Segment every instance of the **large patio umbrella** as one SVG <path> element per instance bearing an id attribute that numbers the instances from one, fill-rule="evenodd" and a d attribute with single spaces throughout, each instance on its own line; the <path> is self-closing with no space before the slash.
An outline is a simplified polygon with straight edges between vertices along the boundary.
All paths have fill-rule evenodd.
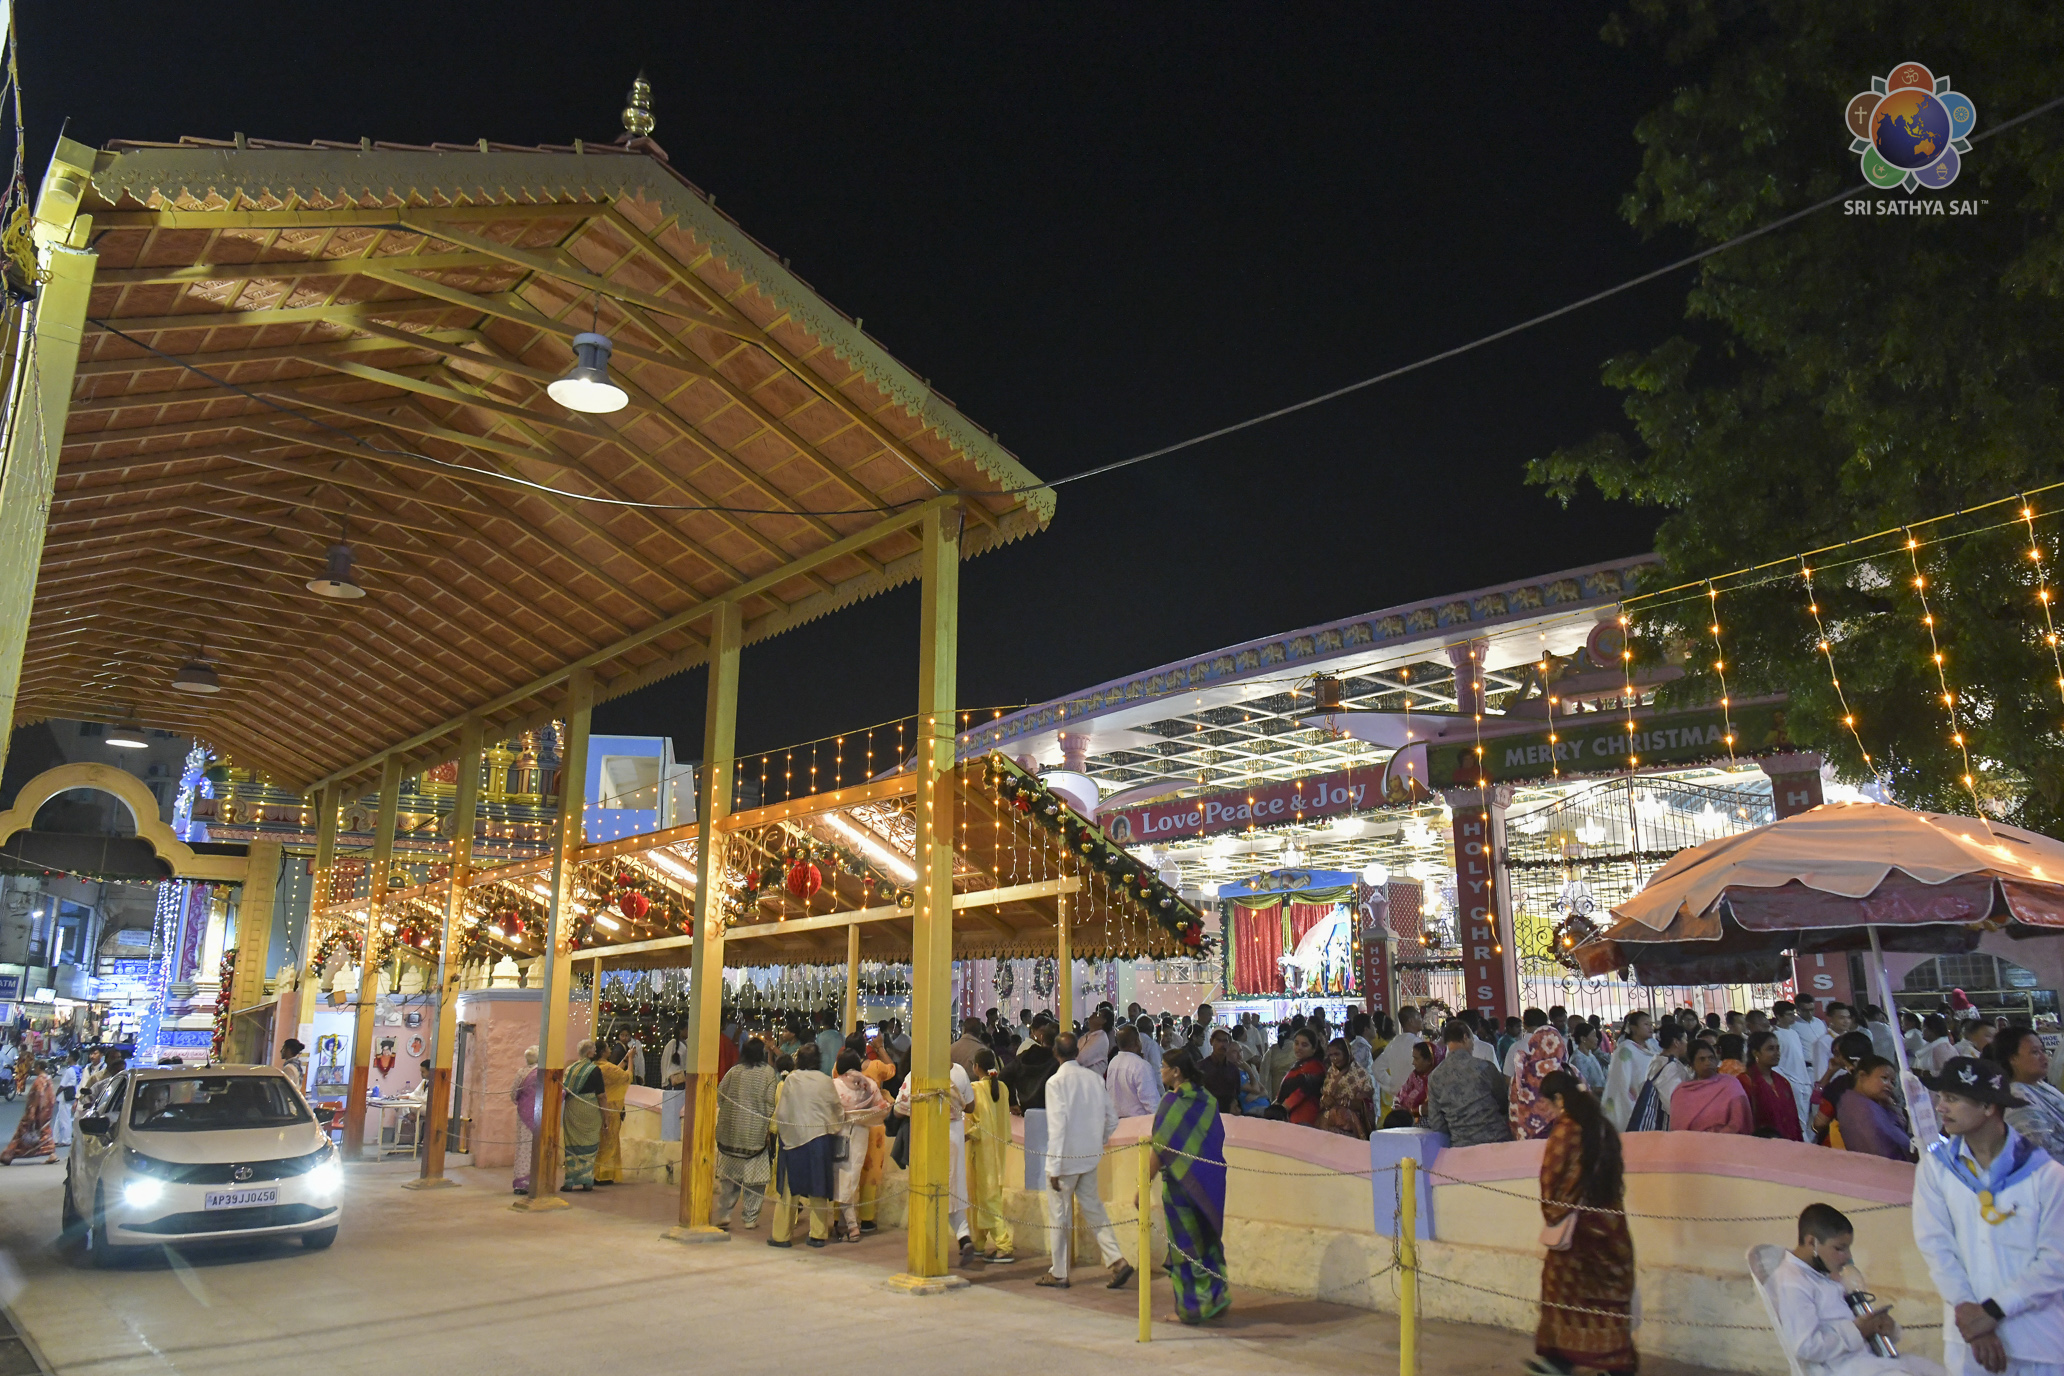
<path id="1" fill-rule="evenodd" d="M 1871 949 L 1885 1009 L 1895 1010 L 1881 953 L 1886 949 L 1943 954 L 1973 950 L 1984 931 L 2005 929 L 2012 936 L 2064 933 L 2064 844 L 2036 833 L 1980 819 L 1858 803 L 1828 805 L 1678 852 L 1631 898 L 1612 909 L 1613 925 L 1572 952 L 1588 975 L 1633 966 L 1643 984 L 1774 982 L 1785 978 L 1792 954 Z M 1893 1038 L 1918 1141 L 1933 1131 L 1933 1119 L 1906 1059 L 1903 1038 Z"/>

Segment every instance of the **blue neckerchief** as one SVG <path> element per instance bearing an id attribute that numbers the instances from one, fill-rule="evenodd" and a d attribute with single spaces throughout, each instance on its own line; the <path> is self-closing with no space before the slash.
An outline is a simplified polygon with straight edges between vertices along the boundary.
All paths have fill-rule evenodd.
<path id="1" fill-rule="evenodd" d="M 1950 1137 L 1940 1139 L 1928 1149 L 1944 1166 L 1948 1175 L 1972 1191 L 1995 1199 L 2008 1188 L 2031 1174 L 2050 1159 L 2044 1151 L 2009 1126 L 2003 1145 L 1984 1178 L 1977 1176 L 1975 1158 L 1965 1158 L 1962 1138 Z"/>

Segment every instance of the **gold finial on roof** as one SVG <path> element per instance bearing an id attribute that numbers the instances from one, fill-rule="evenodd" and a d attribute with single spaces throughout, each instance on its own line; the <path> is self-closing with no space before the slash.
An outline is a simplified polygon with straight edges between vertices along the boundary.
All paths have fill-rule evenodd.
<path id="1" fill-rule="evenodd" d="M 627 96 L 628 104 L 621 113 L 623 126 L 629 136 L 635 138 L 648 137 L 656 126 L 651 110 L 651 85 L 642 69 L 636 77 Z"/>

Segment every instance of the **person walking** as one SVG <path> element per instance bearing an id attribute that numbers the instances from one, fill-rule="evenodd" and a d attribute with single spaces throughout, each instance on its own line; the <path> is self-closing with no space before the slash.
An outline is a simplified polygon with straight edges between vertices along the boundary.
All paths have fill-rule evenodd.
<path id="1" fill-rule="evenodd" d="M 307 1084 L 308 1062 L 305 1046 L 299 1039 L 289 1038 L 281 1044 L 281 1059 L 277 1067 L 301 1089 L 305 1091 Z"/>
<path id="2" fill-rule="evenodd" d="M 835 1082 L 843 1115 L 842 1142 L 836 1158 L 836 1193 L 834 1197 L 839 1214 L 839 1237 L 850 1243 L 857 1243 L 861 1236 L 858 1202 L 871 1132 L 887 1119 L 888 1105 L 876 1081 L 863 1072 L 860 1054 L 849 1045 L 842 1047 L 837 1058 Z"/>
<path id="3" fill-rule="evenodd" d="M 1015 1260 L 1014 1228 L 1004 1208 L 1007 1156 L 1012 1136 L 1008 1089 L 1002 1080 L 994 1051 L 986 1046 L 976 1055 L 977 1077 L 972 1086 L 972 1137 L 968 1145 L 969 1209 L 970 1236 L 979 1255 L 989 1264 L 1012 1264 Z"/>
<path id="4" fill-rule="evenodd" d="M 791 1248 L 795 1206 L 800 1202 L 807 1214 L 807 1242 L 813 1249 L 828 1245 L 835 1181 L 835 1150 L 844 1128 L 844 1111 L 834 1079 L 822 1070 L 821 1052 L 813 1040 L 800 1043 L 795 1054 L 796 1067 L 782 1083 L 773 1115 L 779 1146 L 776 1214 L 770 1230 L 769 1246 Z"/>
<path id="5" fill-rule="evenodd" d="M 766 1042 L 754 1037 L 743 1044 L 739 1062 L 719 1080 L 717 1099 L 715 1182 L 712 1225 L 728 1231 L 733 1210 L 742 1204 L 739 1226 L 743 1230 L 755 1229 L 772 1175 L 772 1131 L 780 1081 L 778 1073 L 769 1063 Z"/>
<path id="6" fill-rule="evenodd" d="M 1043 1287 L 1068 1288 L 1074 1205 L 1078 1202 L 1112 1276 L 1106 1288 L 1120 1289 L 1134 1276 L 1134 1268 L 1124 1260 L 1098 1190 L 1098 1166 L 1106 1142 L 1118 1126 L 1118 1117 L 1103 1078 L 1079 1064 L 1077 1040 L 1071 1033 L 1061 1033 L 1053 1044 L 1059 1067 L 1045 1086 L 1047 1145 L 1044 1167 L 1047 1179 L 1052 1261 L 1050 1270 L 1035 1283 Z"/>
<path id="7" fill-rule="evenodd" d="M 582 1039 L 577 1048 L 577 1060 L 566 1070 L 563 1082 L 564 1099 L 561 1108 L 564 1161 L 561 1190 L 590 1192 L 594 1189 L 597 1160 L 602 1138 L 604 1080 L 595 1058 L 598 1049 L 593 1039 Z"/>
<path id="8" fill-rule="evenodd" d="M 944 1093 L 949 1138 L 948 1155 L 949 1172 L 947 1210 L 949 1227 L 958 1240 L 961 1266 L 966 1266 L 973 1260 L 974 1248 L 968 1218 L 969 1189 L 965 1115 L 973 1103 L 973 1090 L 969 1078 L 960 1066 L 949 1061 L 949 1074 Z M 912 1077 L 905 1075 L 894 1104 L 896 1112 L 907 1120 L 912 1116 Z"/>
<path id="9" fill-rule="evenodd" d="M 1227 1178 L 1223 1124 L 1215 1095 L 1205 1086 L 1198 1058 L 1187 1048 L 1169 1054 L 1161 1076 L 1166 1092 L 1156 1110 L 1151 1141 L 1163 1186 L 1161 1201 L 1168 1244 L 1167 1271 L 1174 1291 L 1177 1319 L 1193 1326 L 1224 1315 L 1230 1303 L 1222 1236 Z"/>
<path id="10" fill-rule="evenodd" d="M 1943 1300 L 1944 1364 L 1951 1376 L 1975 1376 L 1979 1370 L 2011 1376 L 2053 1376 L 2064 1367 L 2064 1168 L 2009 1125 L 2005 1113 L 2019 1105 L 2003 1067 L 1994 1062 L 1955 1056 L 1922 1082 L 1934 1091 L 1936 1112 L 1944 1137 L 1925 1150 L 1915 1173 L 1912 1208 L 1915 1243 Z"/>
<path id="11" fill-rule="evenodd" d="M 513 1164 L 512 1187 L 515 1194 L 526 1195 L 530 1193 L 534 1136 L 539 1124 L 538 1048 L 532 1045 L 525 1052 L 525 1069 L 511 1087 L 510 1096 L 517 1113 L 516 1152 Z"/>
<path id="12" fill-rule="evenodd" d="M 1559 1112 L 1548 1136 L 1540 1176 L 1543 1240 L 1548 1245 L 1540 1288 L 1541 1304 L 1533 1357 L 1525 1369 L 1534 1376 L 1568 1376 L 1580 1365 L 1615 1376 L 1636 1372 L 1639 1360 L 1633 1343 L 1631 1306 L 1635 1284 L 1635 1255 L 1624 1210 L 1624 1166 L 1619 1133 L 1573 1073 L 1555 1070 L 1542 1081 L 1542 1094 Z"/>
<path id="13" fill-rule="evenodd" d="M 46 1064 L 25 1057 L 20 1063 L 23 1073 L 31 1076 L 23 1093 L 23 1110 L 14 1136 L 4 1148 L 0 1148 L 0 1165 L 6 1165 L 21 1157 L 47 1157 L 53 1164 L 58 1160 L 53 1135 L 55 1108 L 55 1088 Z"/>

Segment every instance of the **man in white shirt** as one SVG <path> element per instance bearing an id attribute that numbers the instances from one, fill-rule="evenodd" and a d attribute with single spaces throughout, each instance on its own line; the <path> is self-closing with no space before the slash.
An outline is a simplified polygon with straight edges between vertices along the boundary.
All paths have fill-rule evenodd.
<path id="1" fill-rule="evenodd" d="M 1795 1000 L 1794 1006 L 1801 1037 L 1807 1047 L 1810 1061 L 1811 1048 L 1815 1041 L 1831 1035 L 1829 1024 L 1818 1015 L 1820 1010 L 1816 999 L 1811 996 L 1804 996 Z M 1836 1005 L 1832 1003 L 1828 1006 L 1830 1013 Z"/>
<path id="2" fill-rule="evenodd" d="M 1152 1016 L 1142 1013 L 1135 1021 L 1134 1025 L 1139 1043 L 1139 1053 L 1148 1063 L 1154 1074 L 1157 1086 L 1165 1055 L 1165 1051 L 1154 1034 Z"/>
<path id="3" fill-rule="evenodd" d="M 1407 1005 L 1398 1012 L 1399 1032 L 1373 1060 L 1370 1075 L 1380 1097 L 1379 1112 L 1386 1110 L 1412 1072 L 1412 1047 L 1424 1039 L 1420 1033 L 1421 1015 L 1417 1007 Z"/>
<path id="4" fill-rule="evenodd" d="M 1795 1004 L 1785 1000 L 1778 1000 L 1772 1004 L 1771 1029 L 1779 1042 L 1780 1054 L 1777 1070 L 1789 1083 L 1794 1094 L 1800 1124 L 1805 1125 L 1810 1119 L 1811 1095 L 1814 1081 L 1811 1075 L 1804 1036 L 1798 1025 Z"/>
<path id="5" fill-rule="evenodd" d="M 1799 1245 L 1784 1258 L 1768 1279 L 1766 1290 L 1776 1315 L 1781 1340 L 1803 1376 L 1886 1376 L 1890 1373 L 1909 1373 L 1913 1376 L 1942 1376 L 1942 1367 L 1913 1353 L 1887 1358 L 1872 1351 L 1871 1340 L 1880 1336 L 1897 1344 L 1901 1330 L 1886 1307 L 1865 1316 L 1849 1309 L 1842 1273 L 1850 1264 L 1854 1228 L 1846 1217 L 1826 1203 L 1808 1205 L 1799 1222 Z"/>
<path id="6" fill-rule="evenodd" d="M 1116 1113 L 1120 1119 L 1153 1114 L 1158 1106 L 1162 1093 L 1159 1075 L 1140 1052 L 1141 1043 L 1136 1028 L 1121 1026 L 1116 1036 L 1118 1051 L 1112 1056 L 1104 1075 Z"/>
<path id="7" fill-rule="evenodd" d="M 967 1176 L 965 1113 L 974 1103 L 974 1095 L 968 1075 L 959 1065 L 949 1062 L 949 1085 L 945 1095 L 949 1135 L 948 1222 L 958 1239 L 961 1265 L 966 1266 L 973 1260 L 974 1248 L 968 1221 L 969 1186 Z M 895 1101 L 896 1111 L 905 1117 L 911 1116 L 911 1093 L 915 1076 L 906 1076 Z"/>
<path id="8" fill-rule="evenodd" d="M 1940 1014 L 1929 1014 L 1921 1025 L 1922 1046 L 1912 1054 L 1912 1067 L 1916 1074 L 1926 1077 L 1940 1074 L 1950 1060 L 1956 1055 L 1954 1044 L 1949 1038 L 1947 1021 Z"/>
<path id="9" fill-rule="evenodd" d="M 1944 1137 L 1923 1152 L 1915 1174 L 1912 1208 L 1915 1243 L 1944 1302 L 1944 1357 L 1949 1376 L 1976 1376 L 1980 1370 L 2012 1376 L 2057 1376 L 2064 1371 L 2064 1168 L 2007 1125 L 2004 1112 L 2017 1104 L 2004 1068 L 1988 1060 L 1952 1058 L 1938 1075 L 1927 1077 Z"/>
<path id="10" fill-rule="evenodd" d="M 1074 1203 L 1080 1203 L 1084 1219 L 1096 1238 L 1104 1265 L 1112 1273 L 1107 1288 L 1120 1289 L 1134 1276 L 1134 1267 L 1125 1261 L 1098 1191 L 1098 1167 L 1105 1143 L 1118 1126 L 1118 1116 L 1104 1079 L 1079 1064 L 1077 1039 L 1067 1032 L 1057 1036 L 1053 1049 L 1059 1065 L 1045 1087 L 1047 1143 L 1045 1161 L 1052 1257 L 1052 1268 L 1035 1283 L 1041 1287 L 1068 1288 Z M 956 1157 L 963 1155 L 956 1142 Z"/>
<path id="11" fill-rule="evenodd" d="M 1653 1039 L 1653 1020 L 1647 1012 L 1636 1011 L 1627 1015 L 1623 1025 L 1623 1033 L 1609 1062 L 1604 1093 L 1601 1103 L 1603 1111 L 1619 1130 L 1624 1130 L 1657 1049 Z"/>
<path id="12" fill-rule="evenodd" d="M 687 1073 L 686 1021 L 677 1021 L 663 1051 L 661 1073 L 661 1141 L 680 1141 Z M 723 1035 L 736 1038 L 736 1025 L 726 1024 Z"/>
<path id="13" fill-rule="evenodd" d="M 77 1052 L 72 1052 L 65 1058 L 56 1080 L 56 1102 L 54 1106 L 54 1144 L 62 1151 L 71 1146 L 81 1073 L 77 1060 Z"/>
<path id="14" fill-rule="evenodd" d="M 1909 1011 L 1900 1013 L 1903 1039 L 1906 1043 L 1909 1065 L 1917 1064 L 1921 1052 L 1927 1042 L 1923 1020 L 1917 1015 Z"/>
<path id="15" fill-rule="evenodd" d="M 1105 1024 L 1105 1015 L 1100 1011 L 1092 1011 L 1085 1017 L 1083 1034 L 1079 1039 L 1079 1062 L 1083 1068 L 1101 1076 L 1105 1072 L 1111 1052 L 1111 1042 Z"/>

